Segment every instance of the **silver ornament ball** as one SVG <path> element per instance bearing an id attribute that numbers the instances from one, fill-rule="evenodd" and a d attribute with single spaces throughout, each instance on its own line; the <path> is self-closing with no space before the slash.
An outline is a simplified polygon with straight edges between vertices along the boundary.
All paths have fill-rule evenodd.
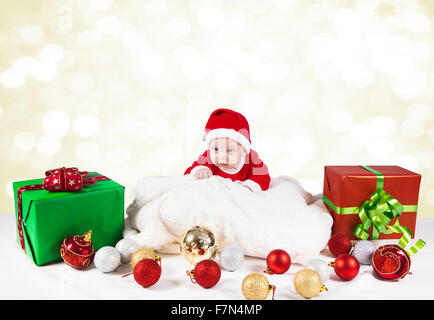
<path id="1" fill-rule="evenodd" d="M 113 247 L 110 246 L 106 246 L 101 248 L 95 253 L 94 261 L 96 268 L 105 273 L 114 271 L 115 270 L 120 266 L 121 260 L 121 256 L 118 250 Z"/>
<path id="2" fill-rule="evenodd" d="M 327 282 L 329 280 L 330 276 L 330 268 L 326 262 L 320 259 L 316 258 L 310 260 L 306 263 L 305 268 L 314 270 L 315 271 L 320 275 L 321 280 L 323 284 Z"/>
<path id="3" fill-rule="evenodd" d="M 244 254 L 241 248 L 235 245 L 229 245 L 224 248 L 220 253 L 220 264 L 223 269 L 230 271 L 234 271 L 236 270 L 243 264 L 244 260 Z"/>
<path id="4" fill-rule="evenodd" d="M 138 250 L 140 249 L 140 245 L 138 243 L 131 239 L 126 238 L 119 241 L 118 241 L 115 247 L 119 252 L 121 256 L 121 261 L 123 264 L 130 263 L 132 255 Z"/>
<path id="5" fill-rule="evenodd" d="M 371 261 L 373 253 L 374 253 L 376 249 L 376 245 L 372 242 L 367 240 L 359 240 L 355 245 L 353 249 L 352 255 L 362 264 L 367 265 L 371 265 L 372 261 Z"/>

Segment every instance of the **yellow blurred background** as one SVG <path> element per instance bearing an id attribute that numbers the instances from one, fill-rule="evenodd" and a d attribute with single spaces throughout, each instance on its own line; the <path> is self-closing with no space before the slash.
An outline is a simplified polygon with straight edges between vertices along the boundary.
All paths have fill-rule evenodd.
<path id="1" fill-rule="evenodd" d="M 196 0 L 21 0 L 0 2 L 0 213 L 13 213 L 12 181 L 42 177 L 45 170 L 62 166 L 76 166 L 83 170 L 99 172 L 126 186 L 126 205 L 131 201 L 131 193 L 137 178 L 150 175 L 180 175 L 205 150 L 201 137 L 208 115 L 217 107 L 228 107 L 243 113 L 250 123 L 252 146 L 268 166 L 271 176 L 288 175 L 298 178 L 306 189 L 314 193 L 322 192 L 324 164 L 399 165 L 422 174 L 418 218 L 434 218 L 434 1 L 395 0 L 340 0 L 318 1 L 286 0 L 218 1 Z"/>

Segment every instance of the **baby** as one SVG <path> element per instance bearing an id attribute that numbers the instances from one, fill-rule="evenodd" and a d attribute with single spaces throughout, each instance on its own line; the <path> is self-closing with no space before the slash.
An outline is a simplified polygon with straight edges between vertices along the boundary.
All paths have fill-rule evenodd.
<path id="1" fill-rule="evenodd" d="M 205 133 L 204 140 L 208 148 L 183 174 L 193 174 L 197 179 L 203 179 L 208 178 L 213 175 L 217 175 L 231 180 L 242 185 L 252 191 L 264 191 L 269 188 L 270 180 L 267 166 L 264 164 L 255 151 L 250 149 L 251 145 L 249 125 L 245 117 L 241 114 L 235 111 L 228 109 L 217 109 L 211 114 L 205 127 Z"/>

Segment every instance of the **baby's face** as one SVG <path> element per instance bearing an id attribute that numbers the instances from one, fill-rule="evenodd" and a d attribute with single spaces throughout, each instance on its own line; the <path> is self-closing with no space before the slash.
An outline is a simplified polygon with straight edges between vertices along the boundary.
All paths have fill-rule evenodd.
<path id="1" fill-rule="evenodd" d="M 239 164 L 242 157 L 245 157 L 246 153 L 243 147 L 237 142 L 229 138 L 216 138 L 210 141 L 209 150 L 210 156 L 215 165 L 222 169 L 226 170 L 231 169 L 235 167 Z"/>

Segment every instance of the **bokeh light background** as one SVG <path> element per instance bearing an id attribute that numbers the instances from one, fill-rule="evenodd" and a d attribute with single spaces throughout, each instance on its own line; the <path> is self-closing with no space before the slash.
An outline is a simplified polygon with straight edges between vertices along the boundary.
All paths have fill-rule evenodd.
<path id="1" fill-rule="evenodd" d="M 0 195 L 0 213 L 13 213 L 12 181 L 42 177 L 45 170 L 65 165 L 102 173 L 126 186 L 126 205 L 131 201 L 131 193 L 138 177 L 150 175 L 180 175 L 204 150 L 201 134 L 210 112 L 218 107 L 230 107 L 245 114 L 251 125 L 252 146 L 269 167 L 271 176 L 288 175 L 298 178 L 305 188 L 315 193 L 322 191 L 324 164 L 381 164 L 400 165 L 423 175 L 419 203 L 419 217 L 434 217 L 434 31 L 434 1 L 395 0 L 334 0 L 322 1 L 280 0 L 224 1 L 188 0 L 22 0 L 0 2 Z"/>

